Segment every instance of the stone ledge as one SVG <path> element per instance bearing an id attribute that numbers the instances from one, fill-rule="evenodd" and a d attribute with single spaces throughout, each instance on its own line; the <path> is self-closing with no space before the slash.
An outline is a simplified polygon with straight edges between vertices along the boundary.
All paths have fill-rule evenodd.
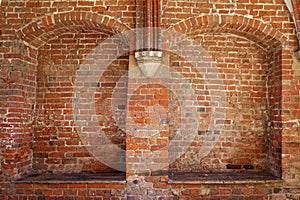
<path id="1" fill-rule="evenodd" d="M 269 173 L 265 172 L 218 172 L 214 173 L 192 172 L 177 172 L 179 173 L 174 173 L 169 176 L 169 183 L 172 184 L 235 184 L 258 183 L 280 183 L 284 181 L 280 179 Z"/>
<path id="2" fill-rule="evenodd" d="M 68 174 L 31 174 L 23 177 L 15 181 L 16 184 L 21 183 L 74 183 L 126 183 L 126 177 L 125 173 L 72 173 Z"/>

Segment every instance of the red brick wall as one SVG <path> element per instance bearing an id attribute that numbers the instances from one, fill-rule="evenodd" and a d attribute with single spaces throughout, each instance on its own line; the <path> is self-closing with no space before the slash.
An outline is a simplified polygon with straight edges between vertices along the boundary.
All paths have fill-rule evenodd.
<path id="1" fill-rule="evenodd" d="M 292 22 L 282 21 L 279 22 L 275 20 L 270 27 L 255 20 L 250 19 L 246 19 L 242 17 L 235 16 L 233 17 L 224 15 L 220 17 L 215 15 L 215 16 L 192 17 L 194 15 L 185 13 L 180 23 L 175 24 L 173 30 L 190 35 L 209 32 L 227 32 L 250 39 L 251 41 L 256 42 L 266 50 L 269 58 L 269 69 L 268 73 L 270 73 L 269 80 L 269 99 L 270 107 L 269 112 L 271 121 L 269 122 L 267 127 L 269 136 L 267 136 L 267 149 L 270 165 L 270 171 L 280 177 L 281 169 L 281 138 L 282 128 L 281 119 L 287 120 L 294 119 L 296 115 L 292 116 L 289 112 L 282 112 L 282 106 L 287 105 L 288 109 L 297 109 L 298 105 L 291 105 L 291 101 L 288 104 L 282 102 L 282 97 L 283 93 L 290 94 L 298 93 L 296 91 L 292 92 L 290 86 L 284 86 L 281 84 L 289 84 L 291 79 L 291 62 L 288 60 L 291 59 L 293 50 L 297 48 L 295 37 L 291 32 L 288 24 L 292 27 Z M 282 37 L 280 33 L 276 33 L 276 30 L 272 30 L 272 26 L 277 27 L 288 37 Z M 183 9 L 178 7 L 176 3 L 171 4 L 182 12 Z M 212 7 L 217 6 L 218 3 L 211 3 L 214 5 L 207 5 Z M 253 15 L 252 17 L 259 19 L 261 16 Z M 285 47 L 282 51 L 280 49 L 283 43 Z M 169 9 L 170 13 L 177 9 Z M 284 170 L 284 177 L 288 172 Z M 243 6 L 244 3 L 239 3 L 239 6 Z M 253 4 L 261 4 L 258 2 L 253 2 Z M 170 15 L 165 20 L 170 20 Z M 200 7 L 202 10 L 206 5 L 202 4 L 205 6 Z M 283 15 L 286 12 L 278 12 L 282 14 Z M 173 13 L 178 17 L 181 15 Z M 273 12 L 266 12 L 267 15 Z M 281 30 L 282 27 L 287 27 L 283 30 Z M 190 15 L 192 18 L 186 19 Z M 286 70 L 282 71 L 283 66 Z M 174 16 L 171 20 L 175 20 Z M 284 18 L 282 15 L 281 21 Z M 199 25 L 202 28 L 198 28 Z"/>
<path id="2" fill-rule="evenodd" d="M 214 119 L 212 104 L 211 93 L 207 88 L 212 87 L 205 79 L 201 72 L 197 71 L 197 66 L 193 66 L 189 65 L 188 61 L 181 61 L 178 66 L 171 66 L 175 70 L 180 71 L 185 79 L 189 80 L 191 87 L 193 87 L 197 96 L 199 109 L 199 119 L 198 134 L 189 149 L 182 158 L 173 164 L 173 170 L 180 171 L 227 171 L 226 165 L 240 165 L 240 169 L 244 169 L 242 165 L 252 165 L 255 170 L 267 170 L 268 166 L 267 149 L 267 132 L 266 128 L 268 119 L 267 87 L 266 82 L 268 78 L 267 71 L 269 67 L 268 57 L 267 53 L 256 44 L 244 38 L 232 35 L 216 33 L 214 34 L 206 33 L 208 34 L 199 34 L 193 38 L 198 42 L 211 57 L 211 61 L 215 66 L 223 87 L 225 100 L 223 105 L 220 98 L 220 107 L 225 106 L 224 111 L 224 125 L 218 130 L 210 130 L 211 123 L 217 123 L 218 119 Z M 216 141 L 212 150 L 208 155 L 203 158 L 200 150 L 206 139 Z M 207 139 L 208 130 L 209 132 L 219 131 L 216 134 L 212 133 L 213 138 Z M 178 58 L 174 56 L 171 61 L 174 65 L 178 62 Z M 178 130 L 174 129 L 173 133 Z"/>
<path id="3" fill-rule="evenodd" d="M 43 96 L 41 90 L 47 90 L 48 86 L 36 88 L 38 79 L 40 84 L 44 76 L 37 76 L 36 72 L 39 66 L 37 54 L 40 58 L 44 57 L 41 53 L 47 45 L 43 47 L 50 40 L 58 35 L 68 32 L 74 34 L 81 30 L 86 30 L 90 33 L 100 30 L 111 35 L 113 28 L 116 33 L 128 29 L 127 26 L 105 15 L 102 6 L 103 2 L 71 2 L 67 3 L 61 2 L 44 2 L 4 1 L 1 8 L 3 16 L 1 23 L 7 24 L 1 27 L 1 54 L 2 62 L 1 81 L 1 157 L 1 171 L 4 182 L 16 178 L 20 175 L 32 171 L 32 166 L 39 171 L 44 162 L 51 164 L 40 171 L 62 171 L 66 170 L 77 171 L 83 170 L 92 171 L 107 171 L 108 168 L 93 158 L 91 159 L 89 154 L 83 146 L 76 145 L 79 141 L 72 123 L 68 128 L 59 123 L 69 123 L 71 114 L 69 105 L 65 102 L 71 102 L 69 82 L 65 80 L 66 74 L 55 74 L 63 77 L 54 77 L 49 81 L 57 80 L 56 84 L 66 84 L 60 88 L 56 88 Z M 134 12 L 129 11 L 133 6 L 130 2 L 120 1 L 125 8 L 124 12 L 117 11 L 114 2 L 107 2 L 107 11 L 112 15 L 121 15 L 128 25 L 133 22 Z M 50 119 L 43 121 L 44 125 L 49 122 L 56 127 L 39 127 L 32 130 L 32 124 L 35 112 L 40 119 L 44 117 Z M 32 131 L 39 128 L 44 133 L 49 135 L 40 140 L 46 142 L 37 148 L 38 140 L 33 139 L 40 133 Z M 40 102 L 45 100 L 55 108 L 47 109 L 42 108 L 39 101 L 35 107 L 35 94 Z M 92 49 L 96 44 L 96 38 L 91 38 L 84 47 L 78 48 Z M 60 144 L 68 142 L 74 151 L 65 154 L 60 148 L 69 148 Z M 119 131 L 117 138 L 111 137 L 112 141 L 125 147 Z M 47 13 L 75 11 L 79 12 L 54 15 L 50 17 L 44 17 Z M 61 133 L 66 133 L 65 138 L 61 141 L 56 140 L 58 128 Z M 120 66 L 127 67 L 126 58 L 118 62 L 112 68 Z M 80 58 L 70 54 L 67 60 L 79 63 Z M 63 166 L 62 162 L 71 162 L 74 166 L 71 170 L 69 166 Z M 10 185 L 2 182 L 1 187 L 6 189 Z M 75 36 L 74 40 L 70 40 L 70 45 L 79 41 Z M 51 134 L 53 141 L 44 141 Z M 114 75 L 115 82 L 122 74 Z M 72 141 L 67 135 L 72 133 L 74 137 Z M 56 97 L 66 96 L 56 102 Z M 44 152 L 50 147 L 54 152 Z M 72 71 L 67 76 L 72 79 Z M 66 47 L 57 47 L 59 51 Z M 25 45 L 18 38 L 23 38 Z M 52 63 L 55 68 L 59 63 Z M 15 32 L 22 27 L 18 33 L 19 37 Z M 60 59 L 68 57 L 64 54 Z M 70 155 L 71 159 L 63 159 Z M 39 95 L 47 98 L 42 100 Z M 37 159 L 39 156 L 48 158 Z M 65 111 L 57 110 L 63 107 Z M 50 118 L 56 114 L 56 119 Z M 106 27 L 110 27 L 110 31 L 107 31 Z M 62 117 L 65 121 L 58 121 Z M 43 113 L 49 111 L 50 115 Z M 113 78 L 108 76 L 109 81 Z M 79 17 L 77 21 L 74 16 Z M 60 52 L 54 60 L 59 57 Z M 91 11 L 96 13 L 91 15 Z M 80 11 L 88 11 L 89 13 Z"/>
<path id="4" fill-rule="evenodd" d="M 163 6 L 162 25 L 166 27 L 179 22 L 184 19 L 191 17 L 199 16 L 208 14 L 231 15 L 235 15 L 246 16 L 255 19 L 260 19 L 267 23 L 274 25 L 278 29 L 282 30 L 282 32 L 291 34 L 294 26 L 288 10 L 285 5 L 284 0 L 277 0 L 273 1 L 269 0 L 251 0 L 235 1 L 225 0 L 220 2 L 216 0 L 212 1 L 205 0 L 203 1 L 178 1 L 164 0 Z"/>
<path id="5" fill-rule="evenodd" d="M 214 148 L 202 161 L 192 155 L 201 143 L 201 132 L 206 129 L 207 124 L 199 128 L 199 134 L 186 155 L 175 162 L 170 168 L 175 171 L 226 171 L 226 164 L 253 165 L 256 170 L 267 170 L 284 179 L 283 187 L 287 190 L 280 190 L 288 197 L 297 198 L 298 191 L 299 167 L 299 79 L 295 74 L 292 57 L 294 51 L 298 49 L 294 23 L 283 0 L 197 1 L 176 1 L 162 0 L 162 26 L 190 36 L 201 43 L 215 62 L 223 80 L 226 93 L 226 123 Z M 16 1 L 2 0 L 0 16 L 0 57 L 1 61 L 0 80 L 0 146 L 0 188 L 12 188 L 11 192 L 16 192 L 9 181 L 33 170 L 40 172 L 91 171 L 109 171 L 108 167 L 102 164 L 87 151 L 87 145 L 81 141 L 72 118 L 72 91 L 71 87 L 75 72 L 89 52 L 103 39 L 101 35 L 112 35 L 136 27 L 136 2 L 131 0 L 87 1 Z M 112 142 L 124 148 L 124 133 L 120 130 L 116 130 L 116 124 L 126 127 L 124 115 L 115 122 L 109 108 L 114 99 L 113 92 L 116 83 L 128 68 L 128 55 L 115 61 L 107 70 L 107 76 L 100 80 L 100 87 L 95 87 L 97 103 L 95 109 L 100 120 L 96 127 L 106 132 Z M 262 199 L 267 196 L 279 199 L 284 197 L 277 195 L 277 191 L 246 191 L 245 188 L 253 185 L 241 186 L 241 196 Z M 216 184 L 216 198 L 232 197 L 233 190 Z M 188 62 L 182 62 L 176 57 L 171 57 L 170 64 L 175 70 L 190 69 Z M 210 110 L 209 104 L 203 104 L 199 110 L 204 120 L 210 116 L 202 112 Z M 201 189 L 187 191 L 180 194 L 186 196 L 196 193 L 195 198 L 201 195 Z M 176 122 L 175 117 L 170 120 L 171 139 Z M 116 106 L 120 105 L 118 113 L 124 114 L 124 98 Z M 127 146 L 138 143 L 142 149 L 144 143 L 128 139 Z M 201 88 L 203 83 L 195 83 L 189 78 L 194 88 Z M 172 91 L 168 91 L 171 99 L 176 99 Z M 31 186 L 33 191 L 38 191 L 40 186 Z M 49 190 L 49 195 L 55 195 L 56 190 Z M 169 142 L 162 140 L 157 140 L 155 144 Z M 169 188 L 165 183 L 156 187 Z M 200 95 L 204 91 L 200 89 L 195 92 Z M 24 189 L 19 189 L 20 195 L 24 195 Z M 182 73 L 186 78 L 192 73 Z M 9 190 L 3 191 L 8 198 Z M 295 11 L 299 5 L 294 1 Z M 84 49 L 83 55 L 77 53 Z M 179 113 L 171 112 L 174 117 Z M 160 85 L 156 91 L 162 91 Z M 200 104 L 205 102 L 200 97 Z M 295 12 L 297 21 L 299 13 Z M 176 101 L 173 106 L 170 110 L 176 106 Z"/>
<path id="6" fill-rule="evenodd" d="M 33 144 L 33 169 L 39 172 L 69 172 L 92 171 L 97 172 L 111 170 L 90 154 L 87 147 L 89 141 L 84 142 L 82 136 L 85 131 L 78 130 L 76 122 L 74 122 L 74 118 L 79 117 L 74 111 L 75 103 L 74 87 L 76 79 L 76 71 L 88 62 L 94 49 L 102 42 L 110 36 L 94 31 L 76 31 L 62 34 L 56 39 L 51 40 L 39 49 L 37 83 L 36 119 L 34 124 L 33 135 L 34 139 Z M 124 140 L 125 133 L 117 126 L 115 116 L 112 112 L 112 101 L 114 89 L 120 78 L 127 72 L 128 60 L 125 56 L 111 64 L 99 79 L 96 91 L 95 96 L 95 117 L 98 117 L 99 126 L 102 130 L 113 143 L 124 149 Z M 98 59 L 104 59 L 109 56 L 104 53 Z M 125 123 L 125 119 L 118 119 L 120 125 Z M 124 100 L 123 105 L 127 102 L 123 95 Z"/>
<path id="7" fill-rule="evenodd" d="M 215 200 L 228 199 L 242 199 L 261 200 L 270 198 L 273 199 L 285 199 L 284 191 L 279 188 L 283 187 L 279 184 L 272 184 L 266 183 L 254 184 L 250 183 L 246 184 L 241 183 L 231 184 L 197 184 L 185 183 L 187 184 L 181 183 L 173 183 L 172 188 L 173 194 L 181 199 L 211 199 Z"/>
<path id="8" fill-rule="evenodd" d="M 293 9 L 293 10 L 295 21 L 296 28 L 297 26 L 299 30 L 300 20 L 300 5 L 298 1 L 294 0 L 291 1 Z M 297 36 L 299 40 L 300 35 L 298 31 Z"/>
<path id="9" fill-rule="evenodd" d="M 168 118 L 168 103 L 167 105 L 169 90 L 163 85 L 165 80 L 154 79 L 145 83 L 144 81 L 140 82 L 134 79 L 129 81 L 129 91 L 133 92 L 128 100 L 128 110 L 127 114 L 129 119 L 127 122 L 127 145 L 126 150 L 128 159 L 127 168 L 127 174 L 131 175 L 138 174 L 146 174 L 150 175 L 153 172 L 163 170 L 167 170 L 168 164 L 168 154 L 167 150 L 168 140 L 168 127 L 166 121 Z M 151 83 L 155 81 L 155 84 Z"/>
<path id="10" fill-rule="evenodd" d="M 114 199 L 119 200 L 124 199 L 124 190 L 125 184 L 123 183 L 64 183 L 55 183 L 41 184 L 37 183 L 31 184 L 24 183 L 22 184 L 15 184 L 15 192 L 20 199 L 33 198 L 38 198 L 53 199 L 57 198 L 70 199 L 92 199 L 101 197 L 109 199 Z"/>

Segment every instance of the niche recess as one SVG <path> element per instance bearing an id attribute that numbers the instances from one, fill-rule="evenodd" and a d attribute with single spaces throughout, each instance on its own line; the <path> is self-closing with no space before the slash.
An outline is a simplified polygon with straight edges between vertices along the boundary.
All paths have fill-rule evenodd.
<path id="1" fill-rule="evenodd" d="M 86 58 L 98 44 L 109 38 L 109 34 L 85 29 L 64 33 L 49 41 L 39 49 L 38 59 L 37 86 L 36 121 L 34 127 L 33 158 L 33 169 L 39 173 L 51 172 L 49 173 L 76 172 L 86 171 L 91 172 L 110 172 L 114 171 L 96 158 L 88 151 L 88 147 L 89 143 L 83 141 L 74 121 L 74 117 L 83 117 L 81 116 L 76 116 L 73 111 L 74 105 L 74 90 L 73 86 L 76 78 L 76 71 L 86 62 Z M 105 71 L 97 84 L 97 88 L 95 94 L 95 113 L 100 125 L 98 125 L 111 141 L 123 149 L 125 148 L 125 134 L 117 125 L 111 110 L 114 89 L 119 79 L 126 73 L 128 64 L 128 59 L 124 56 L 110 64 Z M 124 155 L 110 155 L 116 157 L 125 160 Z M 125 124 L 125 116 L 117 121 Z M 110 55 L 103 55 L 98 59 L 104 59 Z M 126 96 L 123 95 L 124 101 L 122 105 L 125 105 L 126 100 Z M 86 77 L 89 78 L 88 71 Z M 91 85 L 85 87 L 95 87 Z M 124 109 L 120 106 L 119 109 Z"/>
<path id="2" fill-rule="evenodd" d="M 218 130 L 209 130 L 209 123 L 218 123 L 216 119 L 212 119 L 211 98 L 202 75 L 194 66 L 190 64 L 189 60 L 185 60 L 176 55 L 170 56 L 170 66 L 188 80 L 194 89 L 195 93 L 198 97 L 197 111 L 199 116 L 198 134 L 185 153 L 173 163 L 170 166 L 170 171 L 175 173 L 182 172 L 224 173 L 239 172 L 264 172 L 267 174 L 272 174 L 277 177 L 281 177 L 281 145 L 280 132 L 276 127 L 280 126 L 276 123 L 279 115 L 278 111 L 281 105 L 281 78 L 280 74 L 281 66 L 281 56 L 282 48 L 279 42 L 274 39 L 269 45 L 260 41 L 255 37 L 236 30 L 214 28 L 196 29 L 188 35 L 200 45 L 211 58 L 211 63 L 218 69 L 218 76 L 222 81 L 223 92 L 225 95 L 225 119 L 219 123 L 223 123 L 222 129 Z M 170 95 L 170 139 L 172 139 L 178 130 L 178 121 L 181 121 L 176 96 Z M 201 153 L 201 148 L 207 138 L 207 134 L 210 135 L 209 139 L 213 141 L 213 147 L 209 153 L 204 156 Z"/>

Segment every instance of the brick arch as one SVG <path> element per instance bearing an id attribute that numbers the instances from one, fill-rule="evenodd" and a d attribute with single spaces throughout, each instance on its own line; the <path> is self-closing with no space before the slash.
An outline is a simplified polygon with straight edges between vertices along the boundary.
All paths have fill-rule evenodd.
<path id="1" fill-rule="evenodd" d="M 267 51 L 282 45 L 283 46 L 287 45 L 287 38 L 279 31 L 270 25 L 264 23 L 260 21 L 242 16 L 232 15 L 207 15 L 203 16 L 193 17 L 180 22 L 169 28 L 169 30 L 175 31 L 180 33 L 189 35 L 194 33 L 197 31 L 201 33 L 209 32 L 222 33 L 230 33 L 238 35 L 243 36 L 259 44 L 263 49 L 267 50 Z"/>
<path id="2" fill-rule="evenodd" d="M 102 15 L 95 13 L 86 12 L 80 11 L 73 11 L 71 12 L 62 13 L 58 13 L 48 16 L 46 16 L 23 27 L 16 31 L 16 33 L 20 39 L 30 46 L 34 48 L 38 48 L 45 44 L 49 40 L 62 33 L 70 31 L 91 30 L 98 30 L 107 34 L 112 35 L 132 30 L 130 28 L 114 18 L 106 15 Z"/>

